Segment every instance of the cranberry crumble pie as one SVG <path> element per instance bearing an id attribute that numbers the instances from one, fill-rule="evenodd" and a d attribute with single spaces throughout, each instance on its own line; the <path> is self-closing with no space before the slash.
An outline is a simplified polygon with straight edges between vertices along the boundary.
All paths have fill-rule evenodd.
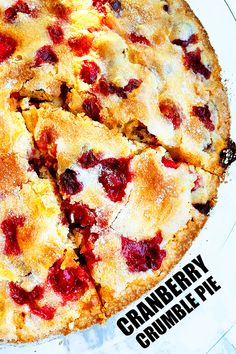
<path id="1" fill-rule="evenodd" d="M 210 211 L 216 202 L 218 186 L 223 179 L 226 167 L 235 159 L 235 144 L 229 139 L 230 121 L 227 97 L 221 82 L 219 63 L 205 31 L 184 0 L 7 0 L 0 3 L 0 136 L 1 140 L 0 153 L 0 340 L 7 342 L 29 342 L 60 333 L 64 334 L 100 323 L 139 297 L 165 277 L 189 248 L 207 220 Z"/>

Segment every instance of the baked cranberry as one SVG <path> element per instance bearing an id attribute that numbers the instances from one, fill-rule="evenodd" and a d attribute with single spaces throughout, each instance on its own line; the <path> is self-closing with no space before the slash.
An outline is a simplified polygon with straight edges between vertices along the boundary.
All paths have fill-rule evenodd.
<path id="1" fill-rule="evenodd" d="M 197 43 L 198 39 L 198 36 L 196 34 L 192 34 L 189 38 L 190 39 L 186 40 L 176 39 L 171 42 L 174 44 L 180 46 L 184 48 L 185 48 L 190 44 L 192 44 Z"/>
<path id="2" fill-rule="evenodd" d="M 72 11 L 71 10 L 71 9 L 62 4 L 57 4 L 53 7 L 53 11 L 57 18 L 65 21 L 69 21 L 69 18 Z"/>
<path id="3" fill-rule="evenodd" d="M 44 294 L 44 290 L 42 286 L 36 285 L 33 290 L 28 292 L 14 282 L 10 282 L 9 284 L 10 294 L 11 298 L 19 305 L 23 305 L 26 304 L 30 305 L 36 301 L 42 299 Z"/>
<path id="4" fill-rule="evenodd" d="M 46 63 L 50 64 L 54 64 L 58 62 L 58 58 L 57 55 L 53 49 L 50 45 L 46 45 L 42 47 L 36 52 L 36 54 L 34 64 L 35 68 L 36 67 L 40 66 Z"/>
<path id="5" fill-rule="evenodd" d="M 37 157 L 31 156 L 28 161 L 31 168 L 31 169 L 37 173 L 37 175 L 40 175 L 40 170 L 43 166 L 43 162 L 41 158 Z"/>
<path id="6" fill-rule="evenodd" d="M 60 185 L 61 191 L 65 194 L 69 195 L 73 195 L 78 193 L 82 191 L 83 187 L 83 186 L 82 182 L 78 181 L 78 177 L 77 173 L 73 170 L 69 169 L 66 169 L 64 173 L 61 174 L 60 179 Z"/>
<path id="7" fill-rule="evenodd" d="M 139 272 L 146 271 L 149 269 L 156 270 L 161 267 L 162 262 L 166 255 L 166 251 L 160 249 L 160 244 L 162 241 L 161 233 L 159 232 L 154 238 L 150 240 L 138 241 L 134 241 L 124 237 L 121 238 L 122 244 L 122 254 L 125 258 L 130 272 Z"/>
<path id="8" fill-rule="evenodd" d="M 40 170 L 43 166 L 43 161 L 41 157 L 38 152 L 34 148 L 30 156 L 28 161 L 31 168 L 31 170 L 35 171 L 38 175 L 40 174 Z"/>
<path id="9" fill-rule="evenodd" d="M 162 158 L 162 163 L 163 163 L 165 167 L 170 168 L 177 169 L 180 165 L 180 163 L 178 162 L 176 162 L 172 160 L 165 157 Z"/>
<path id="10" fill-rule="evenodd" d="M 93 249 L 94 251 L 94 245 L 97 240 L 99 237 L 100 236 L 96 233 L 91 233 L 89 228 L 82 230 L 83 237 L 81 246 L 80 250 L 85 260 L 86 265 L 90 271 L 93 269 L 95 263 L 101 260 L 101 258 L 100 257 L 95 255 Z"/>
<path id="11" fill-rule="evenodd" d="M 178 108 L 172 100 L 168 99 L 167 99 L 165 100 L 164 100 L 159 103 L 159 107 L 160 111 L 164 116 L 167 119 L 173 124 L 174 128 L 174 129 L 178 129 L 180 127 L 182 120 L 180 113 Z"/>
<path id="12" fill-rule="evenodd" d="M 107 3 L 110 5 L 113 10 L 114 11 L 118 13 L 121 11 L 121 2 L 118 0 L 93 0 L 93 5 L 99 13 L 100 12 L 106 14 L 106 10 L 105 5 Z"/>
<path id="13" fill-rule="evenodd" d="M 38 147 L 42 150 L 47 150 L 49 146 L 55 143 L 56 138 L 56 134 L 54 130 L 52 128 L 48 127 L 49 128 L 44 128 L 44 129 L 41 133 L 40 137 L 37 142 Z"/>
<path id="14" fill-rule="evenodd" d="M 14 99 L 18 101 L 22 99 L 23 98 L 20 94 L 19 92 L 13 92 L 10 94 L 10 98 Z"/>
<path id="15" fill-rule="evenodd" d="M 37 11 L 36 9 L 32 10 L 29 7 L 27 3 L 21 0 L 18 0 L 14 5 L 6 9 L 4 13 L 4 18 L 6 22 L 12 23 L 16 20 L 18 12 L 22 13 L 35 17 L 37 16 Z"/>
<path id="16" fill-rule="evenodd" d="M 199 118 L 200 120 L 209 131 L 214 131 L 215 129 L 215 127 L 211 119 L 211 113 L 209 109 L 208 105 L 204 105 L 206 106 L 193 106 L 192 109 L 192 115 L 193 115 Z"/>
<path id="17" fill-rule="evenodd" d="M 82 154 L 82 156 L 77 160 L 78 162 L 82 167 L 82 168 L 86 169 L 95 167 L 99 162 L 99 161 L 98 157 L 94 155 L 92 150 L 90 150 Z"/>
<path id="18" fill-rule="evenodd" d="M 67 202 L 64 202 L 62 206 L 63 211 L 64 211 L 66 216 L 69 223 L 72 228 L 79 228 L 92 227 L 96 222 L 96 214 L 94 210 L 89 208 L 88 206 L 84 204 L 78 203 L 71 204 Z"/>
<path id="19" fill-rule="evenodd" d="M 52 287 L 55 293 L 59 294 L 63 299 L 65 301 L 75 301 L 79 299 L 87 291 L 88 287 L 89 276 L 86 272 L 82 267 L 68 267 L 64 269 L 61 269 L 62 260 L 57 260 L 54 264 L 50 269 L 48 275 L 48 282 Z"/>
<path id="20" fill-rule="evenodd" d="M 11 37 L 4 34 L 0 33 L 0 63 L 10 58 L 11 55 L 15 52 L 17 45 L 17 44 L 16 40 Z"/>
<path id="21" fill-rule="evenodd" d="M 4 254 L 7 255 L 16 255 L 14 256 L 21 254 L 21 251 L 18 243 L 17 236 L 17 232 L 18 228 L 23 226 L 25 221 L 25 217 L 23 216 L 17 216 L 11 215 L 13 216 L 10 216 L 1 223 L 1 229 L 5 236 L 5 241 Z"/>
<path id="22" fill-rule="evenodd" d="M 136 89 L 139 88 L 142 82 L 142 80 L 134 79 L 130 79 L 128 83 L 124 88 L 123 90 L 126 92 L 131 92 Z"/>
<path id="23" fill-rule="evenodd" d="M 92 120 L 96 121 L 100 121 L 100 105 L 98 100 L 95 96 L 91 96 L 91 97 L 85 99 L 82 105 L 83 109 L 87 116 L 91 118 Z"/>
<path id="24" fill-rule="evenodd" d="M 209 201 L 207 203 L 203 204 L 198 204 L 200 203 L 194 204 L 193 203 L 193 207 L 198 210 L 201 214 L 208 216 L 211 209 L 211 205 Z"/>
<path id="25" fill-rule="evenodd" d="M 122 8 L 121 3 L 119 0 L 110 0 L 109 3 L 110 1 L 110 5 L 113 10 L 113 11 L 118 13 L 120 12 Z"/>
<path id="26" fill-rule="evenodd" d="M 231 165 L 236 159 L 236 145 L 234 141 L 230 139 L 229 139 L 226 147 L 221 151 L 220 156 L 220 164 L 225 168 Z"/>
<path id="27" fill-rule="evenodd" d="M 37 141 L 37 145 L 39 149 L 40 150 L 44 152 L 43 163 L 44 164 L 50 169 L 54 168 L 57 164 L 57 158 L 56 160 L 57 152 L 57 145 L 55 142 L 57 138 L 57 135 L 53 128 L 49 127 L 46 127 L 41 133 L 39 138 Z"/>
<path id="28" fill-rule="evenodd" d="M 200 188 L 202 183 L 202 179 L 200 175 L 197 175 L 196 180 L 194 182 L 194 186 L 192 190 L 190 191 L 193 192 Z"/>
<path id="29" fill-rule="evenodd" d="M 119 87 L 112 83 L 109 83 L 105 77 L 102 77 L 99 81 L 96 90 L 106 96 L 107 96 L 111 94 L 115 94 L 119 97 L 126 99 L 127 97 L 127 93 L 129 93 L 136 89 L 141 85 L 142 81 L 143 80 L 134 79 L 130 79 L 128 83 L 125 87 Z"/>
<path id="30" fill-rule="evenodd" d="M 201 61 L 201 52 L 199 48 L 198 47 L 195 51 L 187 52 L 185 52 L 184 59 L 184 64 L 186 67 L 187 68 L 191 70 L 196 74 L 198 74 L 202 75 L 205 79 L 209 79 L 211 75 L 211 71 L 207 68 L 204 65 Z"/>
<path id="31" fill-rule="evenodd" d="M 151 44 L 151 42 L 145 37 L 141 35 L 139 35 L 134 32 L 133 32 L 129 34 L 129 38 L 133 43 L 137 43 L 142 44 L 148 46 L 152 45 Z"/>
<path id="32" fill-rule="evenodd" d="M 93 0 L 93 5 L 96 9 L 98 12 L 105 13 L 106 15 L 106 10 L 104 5 L 110 0 Z"/>
<path id="33" fill-rule="evenodd" d="M 41 318 L 46 320 L 50 320 L 54 317 L 55 313 L 55 309 L 49 306 L 46 306 L 40 307 L 37 305 L 37 301 L 43 298 L 44 292 L 43 286 L 36 285 L 33 290 L 28 292 L 14 282 L 10 282 L 9 285 L 10 295 L 14 302 L 18 304 L 19 305 L 23 305 L 27 304 L 30 308 L 31 312 L 37 316 L 41 317 Z"/>
<path id="34" fill-rule="evenodd" d="M 80 72 L 80 76 L 83 81 L 88 84 L 94 84 L 97 79 L 98 74 L 99 72 L 99 68 L 97 64 L 95 62 L 86 60 L 83 64 Z"/>
<path id="35" fill-rule="evenodd" d="M 51 320 L 53 319 L 55 315 L 56 309 L 50 306 L 45 305 L 45 306 L 40 307 L 36 304 L 32 304 L 30 307 L 31 312 L 35 315 L 45 320 Z"/>
<path id="36" fill-rule="evenodd" d="M 62 28 L 59 24 L 55 23 L 56 24 L 47 27 L 48 32 L 50 36 L 50 37 L 54 44 L 61 44 L 63 42 L 64 38 L 64 33 Z"/>
<path id="37" fill-rule="evenodd" d="M 125 190 L 128 183 L 132 180 L 132 175 L 129 169 L 130 158 L 123 158 L 117 159 L 113 158 L 109 158 L 101 161 L 101 167 L 102 167 L 100 172 L 99 181 L 103 186 L 108 196 L 113 202 L 117 202 L 121 201 L 125 194 Z"/>
<path id="38" fill-rule="evenodd" d="M 68 43 L 70 47 L 74 54 L 80 57 L 85 55 L 88 54 L 92 46 L 92 39 L 84 35 L 80 36 L 82 37 L 72 37 L 68 39 Z"/>
<path id="39" fill-rule="evenodd" d="M 115 85 L 112 84 L 108 82 L 106 78 L 105 77 L 101 77 L 98 84 L 97 90 L 102 94 L 106 96 L 108 96 L 110 94 L 115 94 L 116 90 Z"/>
<path id="40" fill-rule="evenodd" d="M 166 4 L 163 6 L 163 10 L 168 13 L 169 12 L 169 8 L 168 4 Z"/>

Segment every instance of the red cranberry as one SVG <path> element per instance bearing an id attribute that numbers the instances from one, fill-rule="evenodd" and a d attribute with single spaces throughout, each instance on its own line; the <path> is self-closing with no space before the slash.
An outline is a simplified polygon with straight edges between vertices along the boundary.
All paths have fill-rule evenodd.
<path id="1" fill-rule="evenodd" d="M 117 159 L 113 158 L 109 158 L 101 161 L 102 168 L 100 172 L 99 181 L 103 186 L 108 196 L 113 202 L 117 202 L 121 201 L 125 194 L 125 190 L 128 183 L 132 178 L 131 172 L 129 170 L 130 158 L 123 158 Z"/>
<path id="2" fill-rule="evenodd" d="M 101 260 L 101 258 L 100 257 L 95 255 L 93 251 L 94 247 L 94 243 L 96 242 L 99 237 L 100 236 L 96 233 L 92 233 L 91 234 L 90 229 L 84 229 L 82 232 L 83 236 L 81 249 L 83 250 L 82 254 L 85 260 L 86 265 L 90 271 L 93 269 L 95 263 Z"/>
<path id="3" fill-rule="evenodd" d="M 23 226 L 25 221 L 25 217 L 21 216 L 9 216 L 8 218 L 4 220 L 1 224 L 1 229 L 5 236 L 5 241 L 4 254 L 9 255 L 16 255 L 14 256 L 21 254 L 21 251 L 18 243 L 17 236 L 17 232 L 18 228 Z"/>
<path id="4" fill-rule="evenodd" d="M 32 171 L 35 171 L 39 176 L 40 174 L 40 170 L 43 166 L 43 162 L 42 159 L 37 157 L 31 156 L 28 161 Z"/>
<path id="5" fill-rule="evenodd" d="M 46 306 L 40 307 L 36 304 L 32 304 L 30 307 L 32 313 L 37 316 L 45 320 L 51 320 L 53 319 L 55 315 L 56 309 L 50 306 L 44 305 Z"/>
<path id="6" fill-rule="evenodd" d="M 62 28 L 59 24 L 55 23 L 56 24 L 47 27 L 48 32 L 50 36 L 50 37 L 54 44 L 61 44 L 63 42 L 64 38 L 64 33 Z"/>
<path id="7" fill-rule="evenodd" d="M 55 143 L 57 136 L 55 131 L 50 127 L 48 127 L 43 130 L 38 140 L 37 141 L 37 145 L 40 150 L 44 152 L 44 154 L 43 163 L 47 166 L 45 167 L 51 168 L 56 166 L 57 162 L 56 155 L 57 157 L 57 144 Z"/>
<path id="8" fill-rule="evenodd" d="M 56 157 L 56 146 L 55 142 L 57 138 L 56 132 L 50 127 L 46 128 L 41 132 L 40 138 L 37 140 L 37 144 L 40 150 L 49 151 L 52 156 Z"/>
<path id="9" fill-rule="evenodd" d="M 97 91 L 101 93 L 106 96 L 110 95 L 111 94 L 115 94 L 119 97 L 126 99 L 127 97 L 127 92 L 129 92 L 129 93 L 136 89 L 141 85 L 142 81 L 143 80 L 134 79 L 130 79 L 128 83 L 125 87 L 119 87 L 112 83 L 109 83 L 104 76 L 99 81 L 97 88 Z"/>
<path id="10" fill-rule="evenodd" d="M 54 64 L 58 62 L 58 58 L 57 55 L 53 49 L 50 45 L 46 45 L 42 47 L 36 52 L 35 60 L 35 64 L 34 62 L 35 67 L 41 66 L 42 65 L 46 63 L 50 64 Z"/>
<path id="11" fill-rule="evenodd" d="M 122 254 L 125 258 L 130 272 L 137 272 L 146 271 L 149 269 L 156 270 L 160 268 L 163 260 L 166 255 L 166 251 L 160 249 L 160 244 L 162 241 L 161 233 L 159 232 L 154 238 L 150 240 L 138 241 L 133 241 L 127 238 L 123 237 L 121 238 L 122 242 Z"/>
<path id="12" fill-rule="evenodd" d="M 44 292 L 43 286 L 36 285 L 33 290 L 29 292 L 25 290 L 14 282 L 10 282 L 9 285 L 10 295 L 13 300 L 19 305 L 23 305 L 27 304 L 30 308 L 31 312 L 37 316 L 38 316 L 45 320 L 50 320 L 54 317 L 55 313 L 55 309 L 49 306 L 44 306 L 40 308 L 37 304 L 37 301 L 43 298 Z"/>
<path id="13" fill-rule="evenodd" d="M 236 159 L 236 146 L 235 142 L 231 139 L 228 139 L 228 142 L 226 147 L 221 151 L 220 156 L 220 162 L 221 166 L 225 168 L 230 166 Z"/>
<path id="14" fill-rule="evenodd" d="M 192 44 L 197 43 L 198 39 L 197 35 L 196 34 L 192 34 L 189 38 L 190 39 L 186 40 L 176 39 L 171 42 L 174 44 L 180 46 L 184 48 L 185 48 L 190 44 Z"/>
<path id="15" fill-rule="evenodd" d="M 64 211 L 69 223 L 73 228 L 77 227 L 79 228 L 92 227 L 96 222 L 96 214 L 94 210 L 89 208 L 88 206 L 84 204 L 78 203 L 71 204 L 67 202 L 64 202 L 62 206 L 63 210 Z"/>
<path id="16" fill-rule="evenodd" d="M 136 89 L 139 88 L 142 82 L 142 80 L 134 79 L 130 79 L 128 83 L 124 88 L 124 91 L 127 92 L 131 92 Z"/>
<path id="17" fill-rule="evenodd" d="M 168 13 L 169 11 L 169 7 L 166 3 L 163 7 L 163 10 Z"/>
<path id="18" fill-rule="evenodd" d="M 51 145 L 55 143 L 56 138 L 56 134 L 53 129 L 49 127 L 50 128 L 45 128 L 41 133 L 39 140 L 37 142 L 38 147 L 42 150 L 47 150 L 49 145 Z"/>
<path id="19" fill-rule="evenodd" d="M 71 9 L 62 4 L 58 4 L 53 7 L 53 11 L 57 18 L 65 21 L 69 21 L 69 18 L 72 11 L 71 10 Z"/>
<path id="20" fill-rule="evenodd" d="M 89 277 L 85 270 L 81 267 L 68 267 L 64 269 L 61 269 L 62 260 L 59 260 L 50 268 L 48 276 L 48 281 L 52 287 L 54 291 L 62 297 L 64 301 L 75 301 L 79 299 L 88 289 L 88 285 Z"/>
<path id="21" fill-rule="evenodd" d="M 180 163 L 178 162 L 176 162 L 170 159 L 168 159 L 164 157 L 162 159 L 162 163 L 163 163 L 165 167 L 170 168 L 177 169 L 180 165 Z"/>
<path id="22" fill-rule="evenodd" d="M 16 40 L 11 37 L 4 34 L 0 33 L 0 63 L 1 63 L 10 58 L 11 55 L 15 52 L 17 45 L 17 44 Z"/>
<path id="23" fill-rule="evenodd" d="M 202 183 L 202 179 L 200 175 L 197 175 L 196 180 L 194 182 L 194 186 L 192 190 L 190 191 L 193 192 L 200 188 Z"/>
<path id="24" fill-rule="evenodd" d="M 129 38 L 133 43 L 137 43 L 142 44 L 148 46 L 152 45 L 151 44 L 151 42 L 145 37 L 141 35 L 139 35 L 134 32 L 133 32 L 129 34 Z"/>
<path id="25" fill-rule="evenodd" d="M 198 210 L 201 214 L 208 216 L 210 212 L 211 208 L 211 205 L 209 201 L 207 203 L 203 204 L 193 204 L 193 207 Z"/>
<path id="26" fill-rule="evenodd" d="M 160 102 L 159 107 L 161 112 L 164 116 L 166 118 L 170 121 L 171 121 L 174 127 L 174 129 L 176 129 L 180 127 L 182 120 L 179 110 L 173 101 L 167 99 Z"/>
<path id="27" fill-rule="evenodd" d="M 36 301 L 42 299 L 44 294 L 44 290 L 41 285 L 40 287 L 39 285 L 35 286 L 33 290 L 29 292 L 25 290 L 14 282 L 10 282 L 9 284 L 10 294 L 11 298 L 19 305 L 23 305 L 26 304 L 30 305 Z"/>
<path id="28" fill-rule="evenodd" d="M 107 96 L 110 94 L 115 94 L 116 90 L 115 86 L 113 84 L 109 83 L 105 77 L 101 77 L 103 78 L 100 78 L 97 89 L 98 89 L 99 92 L 104 95 Z"/>
<path id="29" fill-rule="evenodd" d="M 82 168 L 86 169 L 95 167 L 99 162 L 99 158 L 94 155 L 92 150 L 90 150 L 86 152 L 78 159 L 78 163 L 82 166 Z"/>
<path id="30" fill-rule="evenodd" d="M 209 131 L 214 131 L 215 129 L 215 127 L 211 119 L 211 113 L 209 109 L 208 105 L 204 105 L 206 106 L 193 106 L 192 109 L 192 115 L 193 115 L 199 118 L 200 120 Z"/>
<path id="31" fill-rule="evenodd" d="M 95 62 L 86 60 L 83 64 L 80 72 L 80 76 L 83 81 L 88 84 L 94 84 L 97 79 L 98 74 L 99 72 L 99 68 L 97 64 Z"/>
<path id="32" fill-rule="evenodd" d="M 83 104 L 82 105 L 83 109 L 87 116 L 91 118 L 92 120 L 96 121 L 100 121 L 100 105 L 97 98 L 96 99 L 95 95 L 84 100 Z"/>
<path id="33" fill-rule="evenodd" d="M 69 38 L 68 43 L 70 47 L 74 54 L 80 57 L 85 55 L 88 54 L 92 46 L 92 39 L 84 35 L 80 36 L 82 37 L 73 37 Z"/>
<path id="34" fill-rule="evenodd" d="M 33 17 L 36 17 L 37 13 L 36 9 L 32 10 L 30 9 L 27 3 L 21 0 L 18 0 L 14 5 L 5 10 L 4 15 L 5 21 L 11 23 L 12 23 L 16 20 L 18 12 L 23 13 L 24 13 Z"/>
<path id="35" fill-rule="evenodd" d="M 109 3 L 110 1 L 110 5 L 113 10 L 113 11 L 118 13 L 120 12 L 122 8 L 121 3 L 119 0 L 110 0 Z"/>
<path id="36" fill-rule="evenodd" d="M 43 162 L 42 159 L 39 154 L 34 148 L 30 156 L 28 161 L 31 168 L 31 170 L 35 171 L 38 175 L 40 174 L 40 170 L 43 166 Z"/>
<path id="37" fill-rule="evenodd" d="M 66 169 L 64 173 L 60 175 L 60 187 L 62 192 L 68 195 L 73 195 L 78 193 L 82 191 L 83 187 L 83 185 L 79 180 L 78 182 L 78 177 L 77 173 L 73 170 L 70 169 Z"/>
<path id="38" fill-rule="evenodd" d="M 13 92 L 10 94 L 10 98 L 14 99 L 18 101 L 19 101 L 23 98 L 20 94 L 19 92 Z"/>
<path id="39" fill-rule="evenodd" d="M 189 52 L 185 52 L 184 60 L 184 64 L 188 69 L 192 70 L 195 74 L 199 74 L 203 76 L 205 79 L 209 79 L 211 75 L 211 71 L 207 68 L 204 65 L 201 61 L 201 52 L 199 48 L 198 47 L 195 51 Z"/>
<path id="40" fill-rule="evenodd" d="M 106 14 L 106 10 L 104 5 L 109 1 L 107 0 L 93 0 L 93 5 L 96 9 L 97 11 L 102 13 L 102 12 Z"/>

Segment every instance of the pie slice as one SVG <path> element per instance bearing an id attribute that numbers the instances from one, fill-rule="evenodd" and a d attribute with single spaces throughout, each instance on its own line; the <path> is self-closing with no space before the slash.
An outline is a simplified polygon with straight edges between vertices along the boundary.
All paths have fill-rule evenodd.
<path id="1" fill-rule="evenodd" d="M 1 250 L 0 263 L 0 302 L 1 306 L 0 325 L 0 337 L 8 341 L 30 341 L 56 333 L 66 333 L 74 329 L 85 328 L 95 323 L 102 321 L 101 304 L 93 282 L 85 267 L 79 263 L 78 255 L 74 251 L 74 246 L 68 237 L 69 231 L 63 220 L 60 203 L 54 183 L 50 178 L 39 178 L 28 161 L 32 162 L 32 151 L 30 147 L 30 135 L 25 126 L 22 125 L 23 116 L 19 113 L 14 115 L 5 115 L 0 124 L 7 126 L 4 143 L 1 147 L 0 156 L 0 246 Z"/>
<path id="2" fill-rule="evenodd" d="M 68 228 L 63 222 L 63 218 L 57 198 L 54 192 L 55 187 L 48 179 L 39 179 L 35 173 L 34 179 L 24 182 L 20 187 L 15 187 L 12 193 L 1 197 L 0 206 L 0 231 L 1 239 L 0 278 L 1 288 L 0 301 L 1 305 L 0 332 L 1 337 L 9 341 L 30 341 L 57 333 L 67 333 L 72 330 L 85 328 L 102 320 L 101 304 L 92 280 L 85 267 L 80 265 L 78 258 L 74 251 L 74 247 L 68 236 Z M 5 167 L 12 168 L 12 157 L 1 159 Z M 17 167 L 15 178 L 20 174 L 25 174 Z M 1 187 L 4 182 L 0 179 Z"/>
<path id="3" fill-rule="evenodd" d="M 28 128 L 32 131 L 37 147 L 41 152 L 43 157 L 43 164 L 48 166 L 56 177 L 59 192 L 64 201 L 63 204 L 65 212 L 70 221 L 75 225 L 77 224 L 76 215 L 84 210 L 90 209 L 92 214 L 96 214 L 100 224 L 107 227 L 114 221 L 122 206 L 128 201 L 130 190 L 130 182 L 132 178 L 129 168 L 131 158 L 143 147 L 140 143 L 135 144 L 124 137 L 120 134 L 110 130 L 102 124 L 93 121 L 82 114 L 74 115 L 60 108 L 55 108 L 50 105 L 46 104 L 42 108 L 38 109 L 34 107 L 27 111 L 24 111 L 24 115 Z"/>
<path id="4" fill-rule="evenodd" d="M 94 262 L 89 264 L 91 273 L 96 283 L 100 285 L 100 293 L 107 316 L 118 311 L 161 280 L 184 254 L 205 223 L 210 209 L 215 203 L 216 192 L 219 182 L 219 178 L 198 168 L 197 169 L 184 163 L 175 163 L 162 147 L 156 150 L 148 149 L 139 155 L 134 156 L 130 164 L 130 170 L 133 177 L 131 182 L 129 198 L 109 228 L 99 230 L 97 237 L 93 237 L 94 226 L 89 225 L 87 230 L 81 229 L 81 234 L 87 236 L 90 242 L 87 246 L 86 242 L 81 250 L 90 262 L 92 252 Z"/>
<path id="5" fill-rule="evenodd" d="M 64 208 L 75 243 L 79 242 L 80 252 L 95 281 L 99 286 L 99 292 L 108 316 L 117 311 L 160 280 L 183 254 L 206 222 L 208 213 L 215 202 L 217 188 L 219 184 L 218 177 L 186 163 L 174 161 L 163 147 L 150 148 L 140 143 L 135 147 L 119 134 L 113 133 L 102 125 L 79 115 L 75 116 L 60 109 L 46 108 L 32 109 L 24 113 L 26 121 L 33 131 L 35 140 L 47 162 L 52 151 L 59 189 L 65 201 Z M 50 131 L 54 139 L 47 138 Z"/>

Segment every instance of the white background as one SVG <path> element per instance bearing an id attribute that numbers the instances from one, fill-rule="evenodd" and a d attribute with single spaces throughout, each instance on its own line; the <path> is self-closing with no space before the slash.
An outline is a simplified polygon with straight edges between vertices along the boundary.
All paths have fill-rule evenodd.
<path id="1" fill-rule="evenodd" d="M 53 354 L 109 354 L 121 353 L 126 354 L 137 354 L 141 353 L 156 354 L 236 354 L 236 348 L 236 163 L 231 166 L 226 180 L 220 189 L 219 200 L 206 226 L 188 253 L 174 271 L 180 268 L 189 260 L 201 253 L 204 260 L 210 272 L 222 287 L 220 291 L 210 298 L 187 317 L 156 342 L 148 349 L 142 349 L 135 340 L 135 336 L 127 338 L 116 328 L 116 320 L 123 314 L 121 313 L 111 319 L 102 327 L 96 326 L 88 330 L 70 335 L 66 337 L 59 337 L 38 343 L 24 346 L 0 345 L 0 354 Z M 228 90 L 232 119 L 232 138 L 236 141 L 236 21 L 231 13 L 224 0 L 188 0 L 189 3 L 209 33 L 211 42 L 217 53 L 222 67 L 222 77 Z M 229 6 L 236 16 L 236 0 L 226 0 Z"/>

